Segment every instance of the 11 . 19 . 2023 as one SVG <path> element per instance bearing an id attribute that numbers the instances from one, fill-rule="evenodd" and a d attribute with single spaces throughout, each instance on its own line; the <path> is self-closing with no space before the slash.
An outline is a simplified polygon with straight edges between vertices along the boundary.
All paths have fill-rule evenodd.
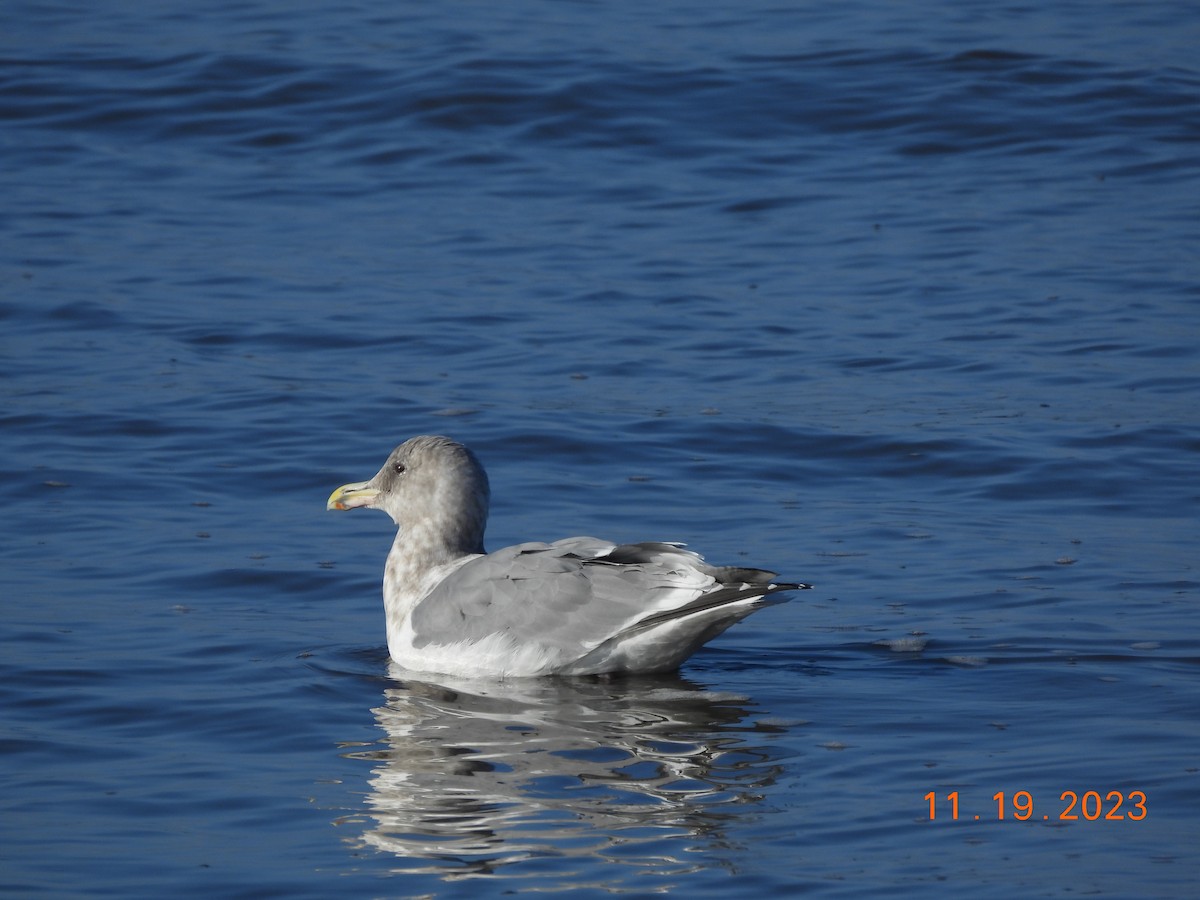
<path id="1" fill-rule="evenodd" d="M 1072 821 L 1081 819 L 1089 821 L 1144 820 L 1148 814 L 1146 794 L 1142 791 L 1136 790 L 1126 792 L 1114 790 L 1102 795 L 1097 791 L 1086 791 L 1082 794 L 1066 789 L 1059 797 L 1060 803 L 1055 809 L 1055 814 L 1043 813 L 1040 820 Z M 996 803 L 994 819 L 1003 821 L 1010 812 L 1012 818 L 1023 821 L 1035 819 L 1034 800 L 1030 791 L 1020 790 L 1009 795 L 1000 790 L 991 798 Z M 959 820 L 959 791 L 953 791 L 943 797 L 950 807 L 942 807 L 943 819 L 948 810 L 951 821 Z M 937 820 L 938 798 L 933 790 L 923 796 L 928 804 L 928 821 Z M 980 814 L 969 817 L 976 821 L 982 820 Z"/>

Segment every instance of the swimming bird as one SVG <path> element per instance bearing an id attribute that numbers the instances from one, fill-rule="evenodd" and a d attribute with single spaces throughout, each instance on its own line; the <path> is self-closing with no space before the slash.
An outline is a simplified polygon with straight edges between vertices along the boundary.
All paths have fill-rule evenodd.
<path id="1" fill-rule="evenodd" d="M 775 573 L 753 568 L 711 566 L 679 542 L 617 543 L 589 537 L 573 537 L 551 543 L 529 542 L 486 553 L 483 542 L 490 495 L 488 477 L 475 455 L 462 444 L 442 436 L 417 436 L 397 446 L 371 480 L 339 486 L 327 500 L 327 509 L 377 508 L 389 514 L 398 530 L 385 565 L 383 588 L 388 648 L 392 659 L 406 670 L 473 677 L 500 677 L 670 672 L 701 646 L 755 610 L 774 601 L 780 592 L 810 588 L 809 584 L 774 582 Z"/>

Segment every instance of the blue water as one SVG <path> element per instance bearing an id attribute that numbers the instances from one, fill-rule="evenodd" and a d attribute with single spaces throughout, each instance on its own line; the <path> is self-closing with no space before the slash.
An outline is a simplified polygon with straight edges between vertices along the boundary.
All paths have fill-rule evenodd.
<path id="1" fill-rule="evenodd" d="M 0 38 L 0 477 L 5 493 L 0 672 L 0 892 L 5 896 L 477 897 L 532 891 L 733 896 L 1192 896 L 1200 837 L 1200 69 L 1194 4 L 738 3 L 102 3 L 6 3 Z M 578 534 L 685 541 L 714 561 L 767 567 L 817 587 L 730 630 L 673 676 L 612 683 L 418 684 L 389 671 L 378 594 L 390 525 L 382 515 L 324 513 L 333 486 L 372 475 L 394 443 L 432 431 L 469 443 L 489 468 L 495 496 L 489 546 Z M 1117 793 L 1102 809 L 1145 818 L 1061 820 L 1063 791 Z M 1028 822 L 1013 818 L 1020 790 L 1035 803 Z"/>

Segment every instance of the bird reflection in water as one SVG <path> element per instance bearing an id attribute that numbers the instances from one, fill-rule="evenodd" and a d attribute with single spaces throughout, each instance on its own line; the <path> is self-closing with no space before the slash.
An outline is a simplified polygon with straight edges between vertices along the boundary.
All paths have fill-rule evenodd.
<path id="1" fill-rule="evenodd" d="M 748 698 L 706 690 L 676 675 L 602 679 L 530 679 L 501 682 L 462 681 L 420 682 L 396 669 L 399 685 L 385 690 L 386 705 L 373 711 L 386 736 L 375 745 L 345 754 L 374 764 L 366 806 L 373 823 L 362 837 L 367 845 L 395 855 L 399 872 L 426 873 L 449 879 L 504 873 L 516 877 L 569 879 L 572 886 L 611 881 L 620 874 L 606 863 L 623 864 L 642 889 L 666 889 L 671 876 L 724 864 L 730 825 L 748 815 L 782 768 L 765 744 L 777 727 L 748 720 Z M 644 875 L 666 877 L 647 884 Z"/>

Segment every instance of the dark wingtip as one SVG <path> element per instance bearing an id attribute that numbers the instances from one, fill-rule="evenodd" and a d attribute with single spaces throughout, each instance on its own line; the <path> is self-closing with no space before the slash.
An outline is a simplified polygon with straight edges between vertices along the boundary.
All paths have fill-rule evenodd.
<path id="1" fill-rule="evenodd" d="M 810 589 L 813 585 L 805 583 L 778 582 L 774 580 L 778 573 L 760 569 L 735 567 L 719 567 L 712 570 L 715 577 L 723 584 L 735 584 L 739 583 L 762 586 L 773 592 L 783 590 L 799 590 Z"/>

